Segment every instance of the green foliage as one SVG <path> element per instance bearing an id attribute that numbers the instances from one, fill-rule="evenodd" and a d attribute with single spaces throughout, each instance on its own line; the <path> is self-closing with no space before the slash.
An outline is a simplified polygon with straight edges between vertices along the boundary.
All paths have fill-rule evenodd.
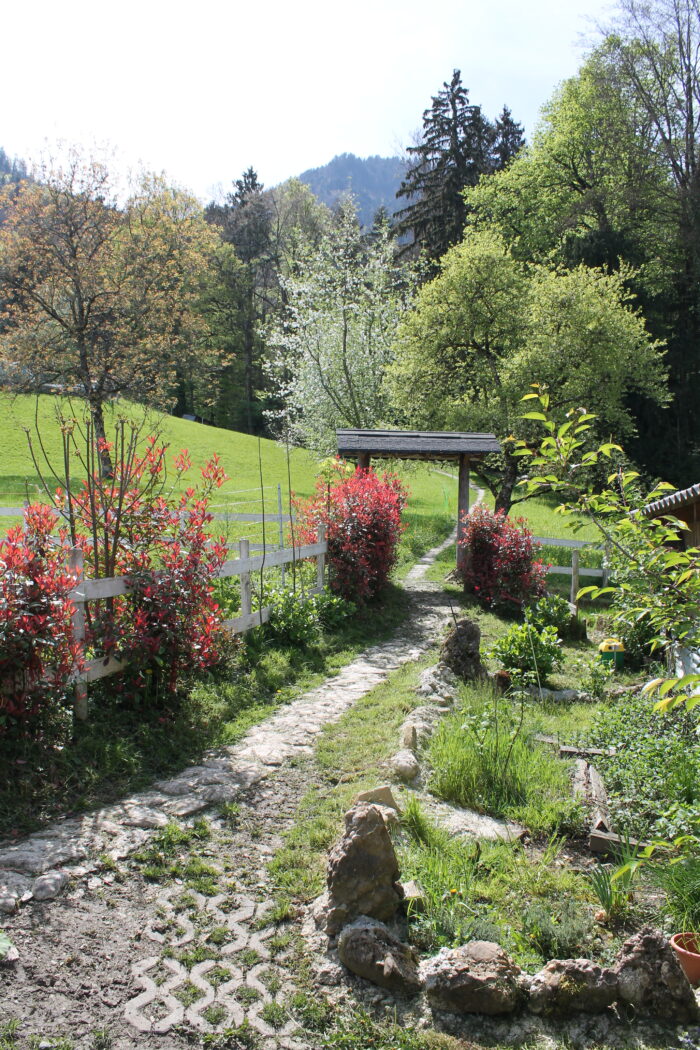
<path id="1" fill-rule="evenodd" d="M 338 1016 L 332 1030 L 322 1036 L 318 1046 L 324 1050 L 462 1050 L 464 1044 L 447 1035 L 438 1034 L 430 1031 L 422 1032 L 391 1021 L 384 1022 L 373 1019 L 368 1013 L 361 1009 L 345 1012 Z"/>
<path id="2" fill-rule="evenodd" d="M 526 619 L 526 623 L 513 625 L 504 637 L 497 641 L 488 655 L 501 661 L 506 669 L 524 672 L 532 672 L 541 680 L 546 679 L 556 667 L 560 667 L 562 663 L 561 643 L 555 626 L 545 626 L 539 631 Z"/>
<path id="3" fill-rule="evenodd" d="M 430 742 L 429 757 L 432 769 L 430 786 L 435 795 L 457 804 L 496 816 L 525 821 L 534 833 L 577 828 L 580 821 L 580 809 L 572 802 L 566 764 L 540 748 L 524 728 L 524 709 L 494 695 L 492 701 L 486 704 L 477 697 L 443 721 Z"/>
<path id="4" fill-rule="evenodd" d="M 615 748 L 615 755 L 602 755 L 597 761 L 606 784 L 615 828 L 641 839 L 650 833 L 666 836 L 671 831 L 671 837 L 694 829 L 700 817 L 700 742 L 698 738 L 698 719 L 695 713 L 679 709 L 664 714 L 654 710 L 653 702 L 646 695 L 626 695 L 612 702 L 594 717 L 588 735 L 590 745 L 604 749 Z"/>
<path id="5" fill-rule="evenodd" d="M 591 933 L 591 922 L 586 910 L 579 902 L 569 899 L 561 901 L 534 902 L 526 908 L 523 917 L 523 927 L 524 935 L 539 954 L 546 960 L 558 958 L 562 959 L 580 956 Z"/>
<path id="6" fill-rule="evenodd" d="M 570 636 L 572 616 L 571 609 L 568 601 L 560 595 L 550 594 L 540 598 L 525 611 L 525 620 L 537 631 L 541 631 L 546 627 L 554 627 L 559 638 L 563 639 Z"/>
<path id="7" fill-rule="evenodd" d="M 674 922 L 674 932 L 700 932 L 700 856 L 696 851 L 684 851 L 675 862 L 655 863 L 651 870 L 654 881 L 665 891 L 666 897 L 664 904 L 664 909 Z"/>

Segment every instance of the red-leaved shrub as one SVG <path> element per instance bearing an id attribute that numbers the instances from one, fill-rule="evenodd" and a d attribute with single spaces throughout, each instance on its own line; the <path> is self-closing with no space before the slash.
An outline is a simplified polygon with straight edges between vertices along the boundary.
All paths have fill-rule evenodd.
<path id="1" fill-rule="evenodd" d="M 316 494 L 310 500 L 296 502 L 297 519 L 296 538 L 303 543 L 315 543 L 319 523 L 326 527 L 331 589 L 346 599 L 361 605 L 374 597 L 385 584 L 396 561 L 398 545 L 404 526 L 400 518 L 409 494 L 398 477 L 390 472 L 379 475 L 372 470 L 359 469 L 349 476 L 344 476 L 343 464 L 339 461 L 339 480 L 332 482 L 322 477 L 317 483 Z"/>
<path id="2" fill-rule="evenodd" d="M 460 569 L 465 589 L 473 594 L 488 608 L 519 610 L 531 599 L 543 595 L 546 589 L 546 565 L 538 558 L 539 548 L 523 518 L 511 519 L 502 512 L 494 513 L 483 504 L 476 504 L 464 521 L 466 531 L 460 542 L 466 555 Z"/>
<path id="3" fill-rule="evenodd" d="M 59 517 L 49 506 L 36 504 L 25 509 L 25 525 L 11 528 L 0 544 L 0 733 L 20 724 L 41 721 L 50 707 L 67 702 L 70 676 L 81 667 L 81 653 L 73 640 L 72 623 L 73 606 L 68 596 L 75 583 L 75 576 L 68 570 L 68 550 L 64 545 L 51 543 L 51 536 Z"/>

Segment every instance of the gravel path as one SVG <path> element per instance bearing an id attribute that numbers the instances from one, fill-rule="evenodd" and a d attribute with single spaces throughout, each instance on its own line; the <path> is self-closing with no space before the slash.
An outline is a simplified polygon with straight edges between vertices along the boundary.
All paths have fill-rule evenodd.
<path id="1" fill-rule="evenodd" d="M 20 952 L 17 962 L 0 967 L 0 1020 L 21 1019 L 21 1038 L 41 1037 L 49 1049 L 59 1037 L 69 1038 L 76 1050 L 127 1050 L 198 1045 L 202 1036 L 241 1026 L 256 1032 L 265 1050 L 301 1048 L 288 1007 L 298 961 L 294 939 L 266 916 L 271 906 L 267 864 L 293 821 L 299 801 L 313 783 L 313 745 L 324 724 L 338 720 L 344 711 L 404 663 L 417 659 L 435 640 L 451 611 L 444 592 L 424 580 L 426 568 L 453 541 L 451 537 L 414 566 L 403 583 L 411 601 L 411 614 L 399 637 L 366 650 L 340 673 L 255 727 L 235 746 L 206 755 L 201 764 L 124 801 L 80 818 L 68 819 L 0 851 L 0 907 L 6 911 L 2 924 Z M 202 815 L 209 817 L 211 831 L 193 851 L 221 892 L 196 893 L 177 878 L 165 888 L 144 880 L 141 866 L 127 861 L 134 851 L 147 849 L 155 831 L 174 817 L 188 818 Z M 234 827 L 218 814 L 221 803 L 236 803 L 239 809 Z M 192 862 L 192 842 L 180 859 Z"/>

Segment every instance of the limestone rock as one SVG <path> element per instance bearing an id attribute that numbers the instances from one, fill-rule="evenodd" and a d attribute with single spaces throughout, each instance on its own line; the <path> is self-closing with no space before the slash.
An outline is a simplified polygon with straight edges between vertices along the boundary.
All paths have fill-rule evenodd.
<path id="1" fill-rule="evenodd" d="M 514 1011 L 521 1001 L 520 968 L 515 965 L 497 943 L 485 941 L 473 941 L 456 949 L 442 949 L 438 954 L 423 964 L 422 974 L 430 1005 L 435 1009 L 462 1014 L 481 1013 L 491 1015 L 505 1014 Z"/>
<path id="2" fill-rule="evenodd" d="M 395 754 L 390 760 L 390 765 L 393 771 L 399 779 L 405 783 L 408 783 L 414 780 L 420 772 L 420 766 L 414 752 L 404 749 Z"/>
<path id="3" fill-rule="evenodd" d="M 40 901 L 45 901 L 55 899 L 63 890 L 69 881 L 69 877 L 67 873 L 62 871 L 49 871 L 38 877 L 33 884 L 32 891 L 35 900 Z"/>
<path id="4" fill-rule="evenodd" d="M 660 931 L 649 928 L 645 928 L 625 942 L 619 952 L 613 969 L 617 976 L 619 989 L 618 1001 L 633 1007 L 636 1014 L 679 1023 L 697 1022 L 700 1018 L 700 1010 L 691 987 L 669 943 Z"/>
<path id="5" fill-rule="evenodd" d="M 383 924 L 369 917 L 362 916 L 342 930 L 338 942 L 338 954 L 344 965 L 353 973 L 397 995 L 414 995 L 421 989 L 421 983 L 415 956 L 411 948 L 402 942 Z"/>
<path id="6" fill-rule="evenodd" d="M 403 901 L 406 912 L 410 914 L 424 911 L 426 903 L 424 891 L 420 884 L 415 880 L 411 880 L 402 884 L 403 892 Z"/>
<path id="7" fill-rule="evenodd" d="M 597 1013 L 606 1010 L 618 997 L 618 977 L 612 970 L 603 968 L 585 959 L 570 959 L 566 960 L 553 960 L 531 979 L 529 993 L 529 1008 L 533 1013 L 554 1016 L 567 1017 L 573 1012 Z"/>
<path id="8" fill-rule="evenodd" d="M 392 842 L 379 807 L 365 803 L 359 803 L 345 814 L 345 833 L 330 853 L 327 876 L 329 902 L 326 920 L 326 931 L 333 936 L 345 925 L 362 914 L 386 922 L 395 916 L 401 897 L 398 863 Z"/>
<path id="9" fill-rule="evenodd" d="M 355 804 L 361 802 L 378 805 L 391 808 L 400 813 L 399 807 L 395 799 L 390 785 L 386 784 L 374 789 L 363 792 L 356 797 Z"/>
<path id="10" fill-rule="evenodd" d="M 481 680 L 487 678 L 487 673 L 480 659 L 480 629 L 478 625 L 466 618 L 458 620 L 445 639 L 440 650 L 441 660 L 464 681 Z"/>
<path id="11" fill-rule="evenodd" d="M 454 674 L 443 662 L 435 666 L 427 668 L 421 673 L 417 690 L 420 695 L 438 698 L 446 703 L 452 703 L 456 698 L 456 688 L 458 683 Z"/>
<path id="12" fill-rule="evenodd" d="M 410 720 L 402 725 L 401 736 L 401 748 L 413 751 L 417 749 L 418 743 L 418 739 L 416 727 Z"/>

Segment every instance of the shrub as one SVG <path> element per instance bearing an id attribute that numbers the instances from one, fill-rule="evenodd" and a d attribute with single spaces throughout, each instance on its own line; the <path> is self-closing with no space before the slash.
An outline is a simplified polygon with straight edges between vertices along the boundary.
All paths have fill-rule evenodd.
<path id="1" fill-rule="evenodd" d="M 76 577 L 68 570 L 68 552 L 64 544 L 52 544 L 51 535 L 59 517 L 49 507 L 37 504 L 25 509 L 25 526 L 12 528 L 0 543 L 0 733 L 14 726 L 42 719 L 58 707 L 67 703 L 70 677 L 80 666 L 80 652 L 72 637 L 72 619 L 73 605 L 68 596 Z"/>
<path id="2" fill-rule="evenodd" d="M 334 483 L 322 476 L 317 483 L 316 495 L 309 500 L 296 503 L 297 517 L 296 537 L 304 543 L 315 543 L 319 523 L 326 528 L 331 589 L 352 602 L 363 604 L 375 596 L 387 582 L 391 571 L 396 562 L 398 545 L 403 529 L 401 515 L 407 499 L 407 492 L 397 476 L 387 473 L 380 476 L 372 470 L 359 469 L 349 477 L 339 460 L 338 467 L 339 480 Z"/>
<path id="3" fill-rule="evenodd" d="M 539 631 L 546 627 L 554 627 L 559 637 L 563 639 L 569 636 L 571 632 L 572 622 L 571 608 L 568 601 L 560 595 L 553 594 L 543 596 L 532 606 L 526 610 L 525 617 L 526 621 Z"/>
<path id="4" fill-rule="evenodd" d="M 271 607 L 270 620 L 264 626 L 264 631 L 267 637 L 282 644 L 306 646 L 312 643 L 319 635 L 319 620 L 314 595 L 286 589 L 271 592 L 265 598 L 266 604 L 269 600 Z"/>
<path id="5" fill-rule="evenodd" d="M 488 656 L 500 659 L 506 669 L 533 673 L 544 679 L 548 677 L 556 667 L 561 666 L 563 659 L 560 640 L 557 636 L 556 626 L 547 626 L 538 631 L 527 621 L 523 624 L 514 624 L 504 636 L 495 643 Z"/>
<path id="6" fill-rule="evenodd" d="M 477 504 L 464 520 L 465 533 L 459 543 L 466 548 L 466 558 L 461 571 L 465 589 L 475 595 L 486 607 L 520 610 L 528 601 L 545 593 L 546 567 L 537 557 L 539 549 L 523 519 L 511 519 L 502 512 L 494 513 L 482 504 Z"/>

